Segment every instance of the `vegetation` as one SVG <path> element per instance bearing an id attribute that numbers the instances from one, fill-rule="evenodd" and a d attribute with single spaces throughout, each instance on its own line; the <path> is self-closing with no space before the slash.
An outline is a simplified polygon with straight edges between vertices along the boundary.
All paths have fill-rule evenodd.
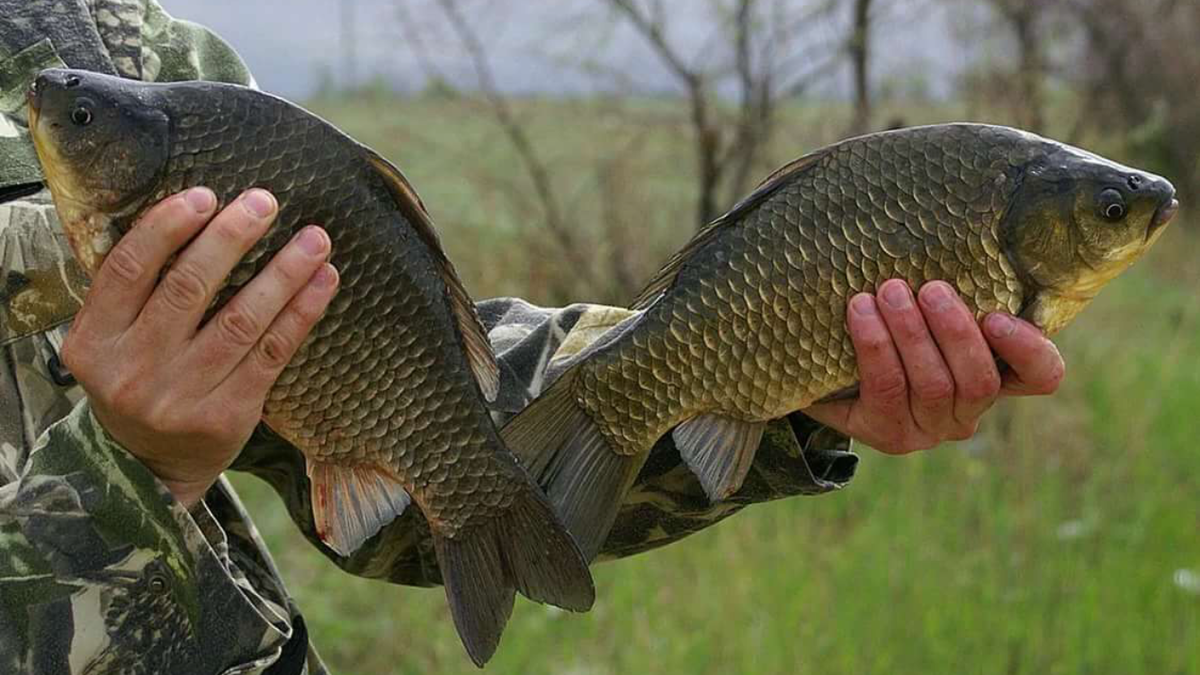
<path id="1" fill-rule="evenodd" d="M 491 673 L 602 675 L 610 673 L 950 673 L 1200 673 L 1200 445 L 1197 441 L 1200 364 L 1200 242 L 1185 213 L 1147 259 L 1111 286 L 1059 340 L 1070 374 L 1055 398 L 1000 402 L 975 440 L 904 458 L 886 458 L 864 447 L 858 477 L 841 493 L 761 505 L 664 550 L 597 567 L 598 602 L 591 614 L 575 616 L 520 601 Z M 476 298 L 515 293 L 544 304 L 588 300 L 620 302 L 695 230 L 695 173 L 687 114 L 674 100 L 579 101 L 523 100 L 511 103 L 549 168 L 569 221 L 596 264 L 589 279 L 571 269 L 545 234 L 512 150 L 497 134 L 486 104 L 465 94 L 411 100 L 373 96 L 311 101 L 311 107 L 399 163 L 431 208 L 449 252 Z M 440 589 L 402 588 L 350 577 L 337 570 L 297 535 L 272 492 L 253 478 L 234 477 L 303 611 L 318 648 L 338 673 L 475 673 L 455 635 Z M 817 101 L 781 103 L 772 143 L 758 173 L 844 134 L 851 107 Z M 962 119 L 968 114 L 959 107 L 877 100 L 873 115 L 916 123 Z M 1046 121 L 1050 135 L 1064 134 L 1077 110 L 1070 97 L 1049 94 Z M 1133 162 L 1107 128 L 1081 140 L 1084 145 Z"/>

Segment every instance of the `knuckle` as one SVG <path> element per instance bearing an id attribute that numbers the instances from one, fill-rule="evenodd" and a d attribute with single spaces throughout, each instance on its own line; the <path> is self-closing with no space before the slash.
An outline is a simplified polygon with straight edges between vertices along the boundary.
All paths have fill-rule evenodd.
<path id="1" fill-rule="evenodd" d="M 126 285 L 134 283 L 141 279 L 145 272 L 145 268 L 132 246 L 128 244 L 124 246 L 118 245 L 108 255 L 104 266 L 107 272 L 113 279 Z"/>
<path id="2" fill-rule="evenodd" d="M 262 331 L 260 323 L 251 311 L 240 305 L 230 305 L 218 315 L 217 319 L 219 328 L 226 342 L 239 346 L 250 346 L 257 340 Z"/>
<path id="3" fill-rule="evenodd" d="M 876 398 L 883 401 L 897 401 L 907 396 L 908 383 L 903 373 L 893 370 L 888 370 L 864 381 L 863 386 Z"/>
<path id="4" fill-rule="evenodd" d="M 175 310 L 184 311 L 191 311 L 203 306 L 209 294 L 208 286 L 201 273 L 193 264 L 181 263 L 171 269 L 163 279 L 160 285 L 163 300 Z"/>
<path id="5" fill-rule="evenodd" d="M 885 333 L 881 331 L 870 331 L 860 336 L 858 347 L 867 359 L 877 359 L 886 354 L 891 347 L 891 341 L 889 336 Z"/>
<path id="6" fill-rule="evenodd" d="M 145 419 L 148 425 L 158 417 L 154 410 L 147 410 L 146 402 L 142 389 L 136 380 L 131 378 L 119 378 L 109 383 L 105 390 L 99 396 L 105 403 L 107 408 L 120 417 L 131 419 Z"/>
<path id="7" fill-rule="evenodd" d="M 216 237 L 225 245 L 230 247 L 241 248 L 256 239 L 255 234 L 254 222 L 249 215 L 238 209 L 229 212 L 211 227 Z"/>
<path id="8" fill-rule="evenodd" d="M 922 319 L 916 314 L 905 316 L 894 325 L 891 329 L 897 341 L 901 341 L 907 344 L 914 344 L 928 339 L 928 331 Z"/>
<path id="9" fill-rule="evenodd" d="M 300 301 L 295 302 L 288 312 L 297 331 L 306 335 L 324 314 L 324 304 L 314 300 L 301 298 Z"/>
<path id="10" fill-rule="evenodd" d="M 64 341 L 59 352 L 59 357 L 64 367 L 75 376 L 77 380 L 83 381 L 88 370 L 89 362 L 87 348 L 88 340 L 71 330 Z"/>
<path id="11" fill-rule="evenodd" d="M 277 331 L 272 330 L 267 332 L 257 343 L 254 353 L 261 368 L 266 372 L 273 373 L 283 369 L 289 361 L 292 350 L 292 342 Z"/>
<path id="12" fill-rule="evenodd" d="M 942 403 L 950 401 L 955 393 L 955 386 L 953 382 L 948 376 L 940 375 L 934 375 L 913 383 L 912 387 L 914 395 L 920 400 L 926 403 Z"/>
<path id="13" fill-rule="evenodd" d="M 979 422 L 975 421 L 970 423 L 957 426 L 948 436 L 948 440 L 959 441 L 965 441 L 971 439 L 977 432 Z"/>
<path id="14" fill-rule="evenodd" d="M 959 394 L 962 399 L 973 403 L 986 401 L 995 398 L 999 393 L 1002 383 L 999 373 L 993 368 L 979 377 L 960 384 Z"/>

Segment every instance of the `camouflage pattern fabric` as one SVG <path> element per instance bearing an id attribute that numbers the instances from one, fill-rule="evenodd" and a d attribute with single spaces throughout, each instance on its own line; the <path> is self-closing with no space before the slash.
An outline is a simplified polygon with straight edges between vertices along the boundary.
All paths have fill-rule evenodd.
<path id="1" fill-rule="evenodd" d="M 0 205 L 0 673 L 327 673 L 310 642 L 306 628 L 251 520 L 224 478 L 191 513 L 183 509 L 151 474 L 99 428 L 79 390 L 57 356 L 67 325 L 86 293 L 86 281 L 69 252 L 46 193 L 28 189 L 41 179 L 24 126 L 24 91 L 38 70 L 63 64 L 151 80 L 210 79 L 253 84 L 234 51 L 202 27 L 170 18 L 154 0 L 0 0 L 0 198 L 26 195 Z M 659 443 L 639 477 L 602 552 L 602 559 L 619 558 L 665 545 L 722 520 L 750 504 L 794 495 L 827 493 L 849 482 L 857 462 L 848 439 L 797 414 L 771 424 L 744 488 L 725 504 L 710 506 L 668 438 Z M 507 298 L 480 303 L 480 311 L 501 362 L 502 383 L 494 414 L 499 424 L 520 410 L 547 386 L 557 366 L 630 314 L 626 310 L 585 304 L 550 310 Z M 259 476 L 275 488 L 301 532 L 349 573 L 411 586 L 441 583 L 426 524 L 417 509 L 410 509 L 349 558 L 335 558 L 315 537 L 303 458 L 297 450 L 261 426 L 233 467 Z"/>

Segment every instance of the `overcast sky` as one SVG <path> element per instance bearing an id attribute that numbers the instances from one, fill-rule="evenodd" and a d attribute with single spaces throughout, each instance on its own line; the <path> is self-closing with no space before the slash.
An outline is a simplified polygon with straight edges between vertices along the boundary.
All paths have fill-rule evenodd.
<path id="1" fill-rule="evenodd" d="M 353 20 L 349 23 L 359 79 L 379 75 L 401 88 L 420 88 L 431 63 L 458 87 L 470 88 L 475 80 L 460 44 L 448 29 L 437 5 L 429 0 L 159 0 L 171 14 L 207 25 L 235 46 L 249 64 L 263 88 L 295 98 L 311 93 L 323 71 L 343 78 L 348 60 L 343 39 L 342 5 L 349 2 Z M 601 0 L 462 0 L 469 18 L 485 42 L 499 86 L 508 91 L 524 93 L 575 94 L 620 87 L 659 92 L 672 90 L 672 80 L 641 39 L 620 22 L 612 21 Z M 961 48 L 951 35 L 950 22 L 930 2 L 899 0 L 877 36 L 877 77 L 888 78 L 900 73 L 921 73 L 935 90 L 941 90 L 962 65 Z M 714 21 L 706 0 L 665 0 L 672 14 L 670 38 L 690 58 L 712 58 Z M 832 44 L 842 33 L 835 22 L 808 27 L 807 41 Z M 405 37 L 415 32 L 425 46 L 425 66 Z M 835 85 L 843 90 L 845 77 L 834 77 Z M 402 30 L 400 17 L 406 17 L 410 29 Z M 581 61 L 592 61 L 596 68 L 581 67 Z"/>

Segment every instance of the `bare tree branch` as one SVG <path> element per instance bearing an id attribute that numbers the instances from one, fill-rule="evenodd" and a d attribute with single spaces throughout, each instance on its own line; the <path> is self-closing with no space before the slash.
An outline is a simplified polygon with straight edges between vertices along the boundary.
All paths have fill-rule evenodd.
<path id="1" fill-rule="evenodd" d="M 590 285 L 597 285 L 598 281 L 589 258 L 578 244 L 571 228 L 564 218 L 546 165 L 541 159 L 524 127 L 516 117 L 507 99 L 499 92 L 481 41 L 464 17 L 456 0 L 437 0 L 451 26 L 468 54 L 481 90 L 497 122 L 515 149 L 532 183 L 544 215 L 544 224 L 578 274 L 585 278 Z"/>

